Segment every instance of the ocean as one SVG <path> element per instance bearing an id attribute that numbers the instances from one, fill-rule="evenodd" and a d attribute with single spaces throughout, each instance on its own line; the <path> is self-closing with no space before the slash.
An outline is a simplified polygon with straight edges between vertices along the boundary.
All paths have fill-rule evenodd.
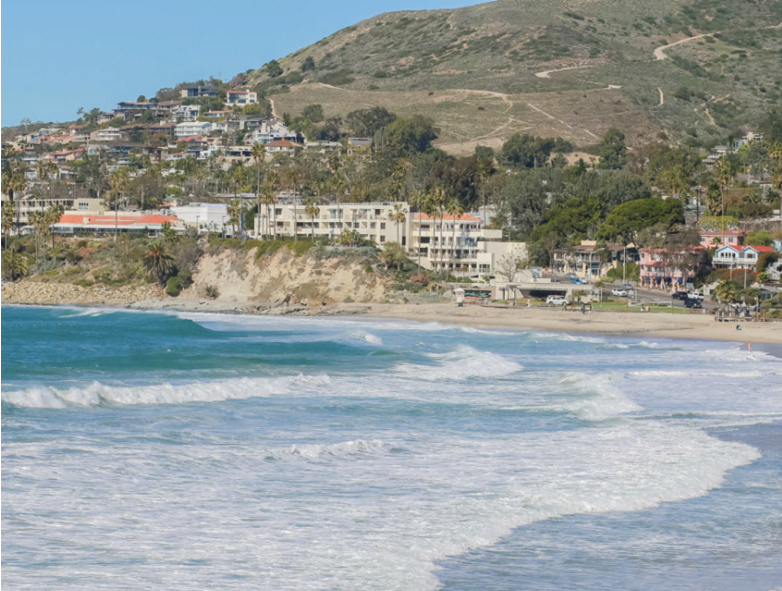
<path id="1" fill-rule="evenodd" d="M 372 319 L 282 318 L 75 308 L 2 307 L 2 565 L 3 589 L 330 590 L 718 590 L 766 591 L 782 587 L 782 360 L 732 343 L 576 336 L 538 332 L 495 331 Z"/>

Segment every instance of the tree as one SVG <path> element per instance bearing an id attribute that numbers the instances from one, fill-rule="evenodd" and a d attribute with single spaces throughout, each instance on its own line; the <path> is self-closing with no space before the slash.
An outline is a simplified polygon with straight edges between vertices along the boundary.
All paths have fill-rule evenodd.
<path id="1" fill-rule="evenodd" d="M 15 208 L 15 204 L 11 201 L 3 203 L 1 218 L 2 232 L 5 236 L 5 247 L 8 248 L 10 239 L 10 233 L 14 226 Z"/>
<path id="2" fill-rule="evenodd" d="M 747 234 L 746 239 L 746 244 L 750 245 L 759 246 L 771 246 L 773 243 L 773 238 L 771 232 L 764 230 L 757 230 Z"/>
<path id="3" fill-rule="evenodd" d="M 261 191 L 261 165 L 265 158 L 266 150 L 265 146 L 262 144 L 254 144 L 251 153 L 251 157 L 256 161 L 256 196 L 257 214 L 256 225 L 258 228 L 259 233 L 260 231 Z"/>
<path id="4" fill-rule="evenodd" d="M 315 239 L 314 228 L 315 230 L 315 217 L 320 214 L 320 209 L 318 206 L 318 199 L 314 197 L 307 200 L 305 204 L 305 214 L 311 218 L 311 235 L 313 243 Z"/>
<path id="5" fill-rule="evenodd" d="M 434 121 L 430 118 L 419 115 L 415 115 L 411 117 L 404 117 L 396 119 L 386 127 L 386 136 L 389 144 L 408 150 L 416 152 L 423 152 L 431 147 L 431 142 L 437 138 L 440 130 L 434 126 Z"/>
<path id="6" fill-rule="evenodd" d="M 143 265 L 148 275 L 155 278 L 160 285 L 164 285 L 168 279 L 175 273 L 174 257 L 169 252 L 167 248 L 159 241 L 152 241 L 149 245 L 143 258 Z"/>
<path id="7" fill-rule="evenodd" d="M 311 56 L 309 56 L 304 59 L 300 68 L 302 72 L 312 71 L 316 69 L 316 64 L 314 58 Z"/>
<path id="8" fill-rule="evenodd" d="M 302 111 L 302 117 L 312 123 L 318 123 L 324 120 L 324 114 L 323 110 L 322 105 L 318 104 L 311 104 L 304 107 Z"/>
<path id="9" fill-rule="evenodd" d="M 511 167 L 536 168 L 544 166 L 548 160 L 554 146 L 555 140 L 552 138 L 538 138 L 528 134 L 513 134 L 503 145 L 498 157 L 498 161 L 501 165 Z"/>
<path id="10" fill-rule="evenodd" d="M 722 280 L 714 290 L 714 294 L 718 299 L 720 303 L 733 303 L 737 301 L 738 292 L 740 288 L 739 284 L 737 282 L 728 280 Z"/>
<path id="11" fill-rule="evenodd" d="M 21 253 L 9 250 L 2 253 L 2 277 L 7 280 L 14 281 L 27 275 L 28 271 L 28 266 L 26 258 Z"/>
<path id="12" fill-rule="evenodd" d="M 237 228 L 240 224 L 241 216 L 243 212 L 243 203 L 241 199 L 234 199 L 227 205 L 227 213 L 229 217 L 228 222 L 233 228 L 232 234 L 235 238 L 237 234 Z"/>
<path id="13" fill-rule="evenodd" d="M 391 242 L 386 244 L 383 251 L 379 255 L 381 260 L 386 266 L 388 269 L 395 268 L 399 270 L 403 269 L 403 268 L 408 259 L 404 248 L 398 243 Z"/>
<path id="14" fill-rule="evenodd" d="M 52 251 L 54 250 L 55 244 L 54 225 L 60 222 L 61 219 L 64 212 L 64 207 L 61 205 L 53 205 L 44 213 L 44 222 L 48 228 L 48 232 L 51 236 L 52 240 Z"/>
<path id="15" fill-rule="evenodd" d="M 443 267 L 443 256 L 445 251 L 443 243 L 443 234 L 444 218 L 448 197 L 446 191 L 441 187 L 433 187 L 429 193 L 429 203 L 432 208 L 434 215 L 440 214 L 439 234 L 439 244 L 440 271 Z"/>
<path id="16" fill-rule="evenodd" d="M 464 210 L 458 199 L 451 198 L 446 205 L 446 210 L 449 215 L 453 216 L 452 231 L 452 252 L 451 259 L 456 260 L 456 236 L 457 221 L 464 214 Z"/>
<path id="17" fill-rule="evenodd" d="M 385 128 L 392 123 L 396 119 L 396 115 L 381 107 L 375 107 L 370 109 L 361 109 L 350 112 L 345 119 L 345 123 L 350 131 L 356 136 L 361 137 L 373 137 L 376 132 Z"/>
<path id="18" fill-rule="evenodd" d="M 527 266 L 527 261 L 525 258 L 508 253 L 499 259 L 498 260 L 495 267 L 498 274 L 506 278 L 506 282 L 513 282 L 518 272 Z"/>
<path id="19" fill-rule="evenodd" d="M 276 59 L 272 59 L 272 60 L 265 64 L 262 68 L 270 78 L 275 78 L 280 76 L 283 74 L 283 70 L 279 63 Z"/>
<path id="20" fill-rule="evenodd" d="M 605 134 L 600 144 L 599 149 L 600 160 L 597 167 L 604 169 L 621 169 L 624 165 L 626 161 L 627 149 L 625 142 L 625 136 L 619 129 L 611 127 Z"/>
<path id="21" fill-rule="evenodd" d="M 648 198 L 635 200 L 619 205 L 610 212 L 601 226 L 597 235 L 599 239 L 608 240 L 623 239 L 627 244 L 631 238 L 643 229 L 653 226 L 662 225 L 666 231 L 676 224 L 684 223 L 684 213 L 682 201 L 671 199 Z"/>
<path id="22" fill-rule="evenodd" d="M 399 226 L 406 221 L 406 215 L 407 211 L 401 203 L 395 204 L 391 213 L 389 217 L 390 220 L 395 222 L 396 226 L 397 238 L 397 244 L 401 245 L 400 236 L 400 230 Z"/>
<path id="23" fill-rule="evenodd" d="M 297 206 L 299 199 L 299 190 L 301 181 L 303 177 L 303 172 L 300 166 L 296 163 L 284 170 L 285 180 L 288 187 L 293 193 L 294 216 L 293 223 L 293 227 L 294 241 L 297 241 L 298 237 L 297 228 L 298 230 L 298 219 Z"/>
<path id="24" fill-rule="evenodd" d="M 422 214 L 432 215 L 434 211 L 434 208 L 427 193 L 420 189 L 415 191 L 411 197 L 411 205 L 417 208 L 419 213 L 417 252 L 418 275 L 420 275 L 421 261 L 421 248 L 422 218 Z"/>

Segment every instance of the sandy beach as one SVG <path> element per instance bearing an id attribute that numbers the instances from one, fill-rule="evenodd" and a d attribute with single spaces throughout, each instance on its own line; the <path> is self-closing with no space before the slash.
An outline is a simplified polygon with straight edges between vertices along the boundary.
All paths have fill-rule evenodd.
<path id="1" fill-rule="evenodd" d="M 21 282 L 17 284 L 3 284 L 3 304 L 68 305 L 128 308 L 150 310 L 154 309 L 240 314 L 272 315 L 370 317 L 451 324 L 490 329 L 533 330 L 572 333 L 589 333 L 607 336 L 625 336 L 717 340 L 744 343 L 764 343 L 782 346 L 782 322 L 716 322 L 711 314 L 680 314 L 601 311 L 582 313 L 542 307 L 511 307 L 466 305 L 460 308 L 449 302 L 427 303 L 357 303 L 320 305 L 319 301 L 308 306 L 293 303 L 289 306 L 263 304 L 240 296 L 222 297 L 216 300 L 194 297 L 161 297 L 147 286 L 120 290 L 109 289 L 96 286 L 89 290 L 67 285 Z"/>

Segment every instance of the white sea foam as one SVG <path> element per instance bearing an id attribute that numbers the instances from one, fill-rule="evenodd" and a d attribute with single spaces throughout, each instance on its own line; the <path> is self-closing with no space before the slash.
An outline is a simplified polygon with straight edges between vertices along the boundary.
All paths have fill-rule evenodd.
<path id="1" fill-rule="evenodd" d="M 429 381 L 450 380 L 463 380 L 471 378 L 498 378 L 518 372 L 524 369 L 521 365 L 498 354 L 485 351 L 480 351 L 467 345 L 458 345 L 453 351 L 445 353 L 433 353 L 426 355 L 435 362 L 434 366 L 405 364 L 398 367 L 398 374 L 410 378 Z"/>
<path id="2" fill-rule="evenodd" d="M 142 386 L 112 386 L 97 382 L 85 387 L 73 387 L 69 389 L 44 388 L 40 387 L 17 391 L 2 391 L 2 400 L 19 407 L 56 409 L 68 406 L 129 405 L 178 404 L 198 402 L 216 402 L 288 394 L 296 390 L 317 388 L 330 383 L 330 379 L 327 375 L 311 376 L 301 374 L 291 377 L 265 378 L 247 378 L 178 384 L 166 383 Z"/>
<path id="3" fill-rule="evenodd" d="M 577 399 L 553 406 L 555 410 L 571 412 L 583 420 L 600 421 L 639 411 L 641 407 L 627 397 L 619 388 L 616 382 L 616 378 L 613 374 L 581 375 L 571 373 L 560 379 L 559 383 L 579 396 Z"/>
<path id="4" fill-rule="evenodd" d="M 383 343 L 382 339 L 376 335 L 365 331 L 355 331 L 348 334 L 348 337 L 352 339 L 359 340 L 369 343 L 369 344 L 381 346 Z"/>

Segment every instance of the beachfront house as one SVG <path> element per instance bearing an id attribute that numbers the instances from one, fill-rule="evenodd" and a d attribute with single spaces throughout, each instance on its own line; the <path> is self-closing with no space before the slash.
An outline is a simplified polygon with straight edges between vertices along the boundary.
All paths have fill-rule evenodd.
<path id="1" fill-rule="evenodd" d="M 657 249 L 645 248 L 640 249 L 640 285 L 652 289 L 659 289 L 665 291 L 671 291 L 686 287 L 700 270 L 710 264 L 707 250 L 701 246 L 697 246 L 680 250 Z"/>
<path id="2" fill-rule="evenodd" d="M 771 253 L 776 251 L 772 247 L 766 246 L 758 246 L 750 245 L 734 247 L 734 246 L 727 245 L 717 249 L 712 260 L 713 266 L 718 269 L 755 269 L 759 257 L 764 253 Z"/>
<path id="3" fill-rule="evenodd" d="M 625 245 L 610 243 L 598 243 L 593 240 L 584 240 L 578 245 L 556 249 L 553 253 L 552 267 L 558 272 L 574 274 L 581 278 L 589 280 L 606 275 L 611 268 L 620 268 L 624 262 L 639 262 L 639 254 L 637 248 L 633 245 Z"/>

